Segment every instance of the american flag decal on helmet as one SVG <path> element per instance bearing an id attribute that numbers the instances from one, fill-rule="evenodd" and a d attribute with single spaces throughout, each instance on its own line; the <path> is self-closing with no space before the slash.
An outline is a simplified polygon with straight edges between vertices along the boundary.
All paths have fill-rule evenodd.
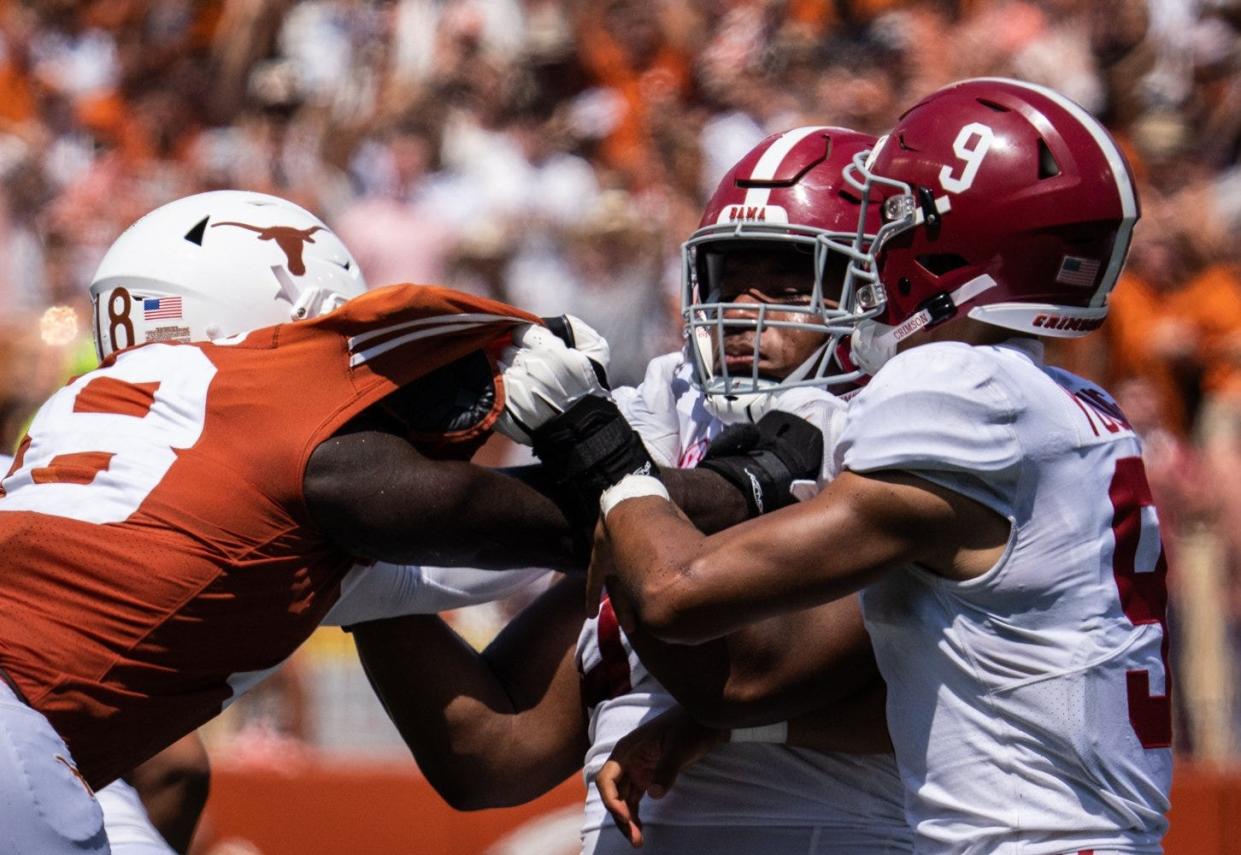
<path id="1" fill-rule="evenodd" d="M 165 297 L 158 297 L 136 298 L 142 301 L 144 320 L 149 321 L 163 319 L 176 319 L 182 317 L 182 298 L 178 296 L 167 296 Z"/>
<path id="2" fill-rule="evenodd" d="M 1086 287 L 1094 287 L 1101 264 L 1098 260 L 1069 256 L 1064 256 L 1055 281 L 1064 284 Z"/>

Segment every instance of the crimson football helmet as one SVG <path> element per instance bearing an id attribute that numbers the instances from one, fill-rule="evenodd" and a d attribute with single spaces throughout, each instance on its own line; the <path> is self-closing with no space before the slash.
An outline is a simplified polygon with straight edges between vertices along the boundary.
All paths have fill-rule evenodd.
<path id="1" fill-rule="evenodd" d="M 857 328 L 852 337 L 852 357 L 867 373 L 875 373 L 906 337 L 960 315 L 1027 334 L 1076 338 L 1100 326 L 1127 252 L 1139 205 L 1130 168 L 1118 145 L 1100 123 L 1076 103 L 1048 88 L 1015 80 L 982 78 L 963 81 L 937 91 L 906 112 L 869 155 L 858 155 L 846 170 L 846 181 L 862 194 L 866 211 L 881 210 L 882 223 L 861 262 L 852 262 L 847 278 Z"/>
<path id="2" fill-rule="evenodd" d="M 859 373 L 846 358 L 847 339 L 853 328 L 848 295 L 840 292 L 850 260 L 862 265 L 866 246 L 861 195 L 843 181 L 843 170 L 855 156 L 873 147 L 876 138 L 842 128 L 815 126 L 795 129 L 765 138 L 726 174 L 705 208 L 699 227 L 683 246 L 682 309 L 696 379 L 714 410 L 723 416 L 742 411 L 754 417 L 754 402 L 772 392 L 797 386 L 843 385 L 858 379 Z M 823 335 L 823 343 L 810 358 L 783 378 L 761 377 L 759 343 L 765 329 L 777 327 L 801 329 Z M 730 257 L 758 257 L 771 268 L 796 278 L 804 273 L 805 288 L 786 295 L 763 294 L 762 283 L 729 281 Z M 738 372 L 736 357 L 724 359 L 726 333 L 740 329 L 753 330 L 747 368 Z M 738 296 L 751 294 L 751 302 L 738 302 Z"/>

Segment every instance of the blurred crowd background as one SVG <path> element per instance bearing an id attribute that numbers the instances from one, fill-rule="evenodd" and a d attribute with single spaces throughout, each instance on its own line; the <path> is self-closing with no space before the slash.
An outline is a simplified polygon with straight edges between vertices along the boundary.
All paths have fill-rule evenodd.
<path id="1" fill-rule="evenodd" d="M 614 380 L 635 383 L 649 357 L 679 347 L 679 245 L 696 226 L 704 200 L 727 168 L 762 137 L 797 125 L 828 123 L 881 133 L 917 98 L 959 77 L 1003 74 L 1057 87 L 1103 119 L 1130 154 L 1141 188 L 1143 211 L 1127 270 L 1102 333 L 1053 350 L 1053 359 L 1112 388 L 1148 442 L 1149 470 L 1172 552 L 1180 749 L 1202 758 L 1229 759 L 1241 746 L 1237 664 L 1241 647 L 1241 264 L 1241 2 L 1232 0 L 278 0 L 0 0 L 0 442 L 11 448 L 33 410 L 67 375 L 91 366 L 86 286 L 108 243 L 141 214 L 180 195 L 234 186 L 286 196 L 323 216 L 352 248 L 372 285 L 409 281 L 442 283 L 511 301 L 538 313 L 579 313 L 614 342 Z M 347 636 L 323 629 L 270 690 L 216 729 L 214 747 L 256 759 L 320 751 L 383 754 L 402 750 L 367 691 Z M 503 606 L 457 616 L 466 633 L 483 641 L 506 612 Z"/>

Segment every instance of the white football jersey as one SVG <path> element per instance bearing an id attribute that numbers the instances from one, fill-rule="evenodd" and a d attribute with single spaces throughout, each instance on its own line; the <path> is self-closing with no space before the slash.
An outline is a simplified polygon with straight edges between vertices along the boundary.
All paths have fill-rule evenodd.
<path id="1" fill-rule="evenodd" d="M 769 744 L 725 744 L 679 775 L 676 785 L 662 800 L 645 800 L 641 808 L 645 823 L 696 826 L 810 826 L 831 829 L 820 837 L 819 851 L 852 855 L 909 852 L 911 835 L 903 817 L 901 783 L 891 756 L 830 754 Z M 577 660 L 583 681 L 583 695 L 590 711 L 589 734 L 592 743 L 585 759 L 587 794 L 584 834 L 610 823 L 594 785 L 594 778 L 621 737 L 676 703 L 669 693 L 639 662 L 606 600 L 598 618 L 587 621 L 578 643 Z M 703 408 L 701 394 L 690 386 L 690 370 L 678 353 L 652 360 L 641 387 L 617 390 L 615 397 L 628 420 L 638 429 L 660 465 L 685 467 L 696 464 L 723 425 Z M 844 404 L 822 391 L 798 388 L 793 398 L 781 398 L 781 408 L 793 410 L 825 430 L 828 449 L 843 423 Z"/>
<path id="2" fill-rule="evenodd" d="M 973 498 L 1011 520 L 1013 530 L 1001 561 L 980 577 L 958 583 L 912 567 L 890 573 L 862 593 L 865 619 L 888 690 L 888 718 L 919 853 L 1161 852 L 1172 769 L 1164 554 L 1137 438 L 1112 399 L 1099 388 L 1067 372 L 1042 366 L 1042 344 L 1017 338 L 1003 346 L 973 347 L 959 343 L 927 344 L 895 357 L 851 403 L 838 452 L 842 466 L 853 471 L 905 470 Z"/>

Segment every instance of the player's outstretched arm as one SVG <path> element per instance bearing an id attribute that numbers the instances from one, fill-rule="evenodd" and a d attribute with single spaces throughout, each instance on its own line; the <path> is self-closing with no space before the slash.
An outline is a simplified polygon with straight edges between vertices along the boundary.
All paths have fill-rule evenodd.
<path id="1" fill-rule="evenodd" d="M 320 445 L 310 456 L 302 488 L 311 516 L 334 542 L 358 556 L 397 563 L 501 569 L 540 566 L 563 570 L 585 569 L 582 535 L 575 538 L 574 527 L 591 508 L 576 514 L 539 466 L 515 470 L 494 470 L 459 461 L 434 460 L 421 454 L 403 438 L 379 429 L 340 433 Z M 717 531 L 749 516 L 741 491 L 712 471 L 668 471 L 669 492 L 704 531 Z"/>
<path id="2" fill-rule="evenodd" d="M 169 845 L 179 854 L 187 851 L 208 796 L 210 777 L 209 757 L 197 732 L 188 734 L 133 770 L 125 777 L 137 793 L 152 823 Z"/>
<path id="3" fill-rule="evenodd" d="M 587 725 L 573 653 L 583 618 L 581 580 L 565 579 L 552 588 L 516 617 L 482 654 L 474 650 L 436 616 L 413 616 L 360 624 L 353 628 L 360 656 L 371 683 L 428 780 L 452 807 L 463 810 L 516 805 L 539 796 L 580 768 L 588 745 Z"/>
<path id="4" fill-rule="evenodd" d="M 600 528 L 591 565 L 591 591 L 597 591 L 605 579 L 613 595 L 632 609 L 617 608 L 625 629 L 638 625 L 661 640 L 694 643 L 721 637 L 753 621 L 836 599 L 858 590 L 892 568 L 914 563 L 951 578 L 965 578 L 980 573 L 996 561 L 1008 536 L 1008 522 L 979 503 L 913 475 L 895 471 L 863 475 L 846 471 L 814 498 L 708 536 L 701 533 L 670 502 L 655 495 L 628 498 L 613 506 Z"/>
<path id="5" fill-rule="evenodd" d="M 856 596 L 754 622 L 722 638 L 698 645 L 669 644 L 654 637 L 639 623 L 628 637 L 645 666 L 698 721 L 719 728 L 742 727 L 791 718 L 821 707 L 841 703 L 869 690 L 880 678 Z"/>
<path id="6" fill-rule="evenodd" d="M 341 433 L 325 441 L 312 453 L 304 474 L 303 492 L 311 516 L 334 542 L 358 556 L 400 563 L 479 567 L 487 569 L 536 566 L 564 569 L 580 568 L 584 560 L 574 544 L 570 522 L 555 501 L 525 481 L 500 472 L 464 462 L 427 458 L 401 436 L 361 426 L 356 430 Z"/>

